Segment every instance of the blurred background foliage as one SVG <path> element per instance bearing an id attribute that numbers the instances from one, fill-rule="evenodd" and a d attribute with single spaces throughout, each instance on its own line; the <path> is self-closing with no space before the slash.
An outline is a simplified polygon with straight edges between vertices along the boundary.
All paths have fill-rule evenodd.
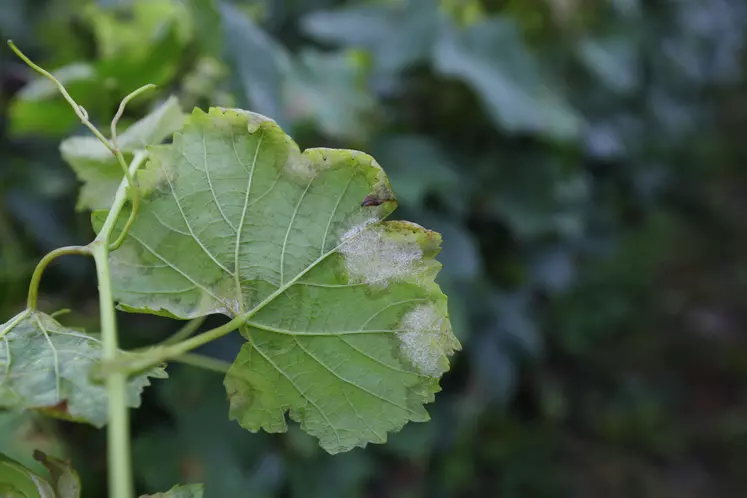
<path id="1" fill-rule="evenodd" d="M 295 426 L 285 435 L 248 434 L 229 420 L 220 376 L 174 365 L 170 379 L 147 391 L 143 408 L 132 414 L 138 488 L 146 492 L 166 489 L 176 482 L 205 481 L 208 497 L 472 497 L 539 498 L 575 497 L 736 498 L 747 494 L 747 71 L 747 4 L 736 0 L 288 0 L 284 1 L 152 0 L 1 0 L 0 38 L 11 38 L 35 60 L 56 73 L 99 124 L 107 123 L 123 95 L 144 83 L 157 83 L 161 90 L 135 101 L 126 118 L 134 120 L 171 94 L 178 95 L 185 107 L 216 105 L 247 108 L 273 117 L 303 146 L 354 147 L 372 153 L 389 173 L 401 207 L 395 214 L 444 233 L 440 283 L 449 295 L 453 325 L 464 345 L 425 424 L 411 424 L 385 444 L 330 457 Z M 30 273 L 39 257 L 52 248 L 90 239 L 88 214 L 74 211 L 78 182 L 60 159 L 57 143 L 67 135 L 84 132 L 65 102 L 6 49 L 0 51 L 0 316 L 7 318 L 22 308 Z M 30 466 L 31 447 L 70 457 L 83 476 L 87 498 L 104 496 L 105 435 L 88 427 L 42 420 L 29 415 L 4 413 L 0 415 L 0 449 Z M 74 308 L 64 323 L 98 329 L 94 272 L 88 261 L 66 258 L 51 269 L 43 285 L 45 309 Z M 121 316 L 125 346 L 134 347 L 162 340 L 180 324 L 151 317 Z M 230 361 L 238 347 L 229 337 L 203 351 Z"/>

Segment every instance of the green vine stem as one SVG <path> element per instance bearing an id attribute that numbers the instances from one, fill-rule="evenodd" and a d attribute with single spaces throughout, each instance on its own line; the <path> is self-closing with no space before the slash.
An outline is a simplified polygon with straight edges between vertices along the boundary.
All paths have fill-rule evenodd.
<path id="1" fill-rule="evenodd" d="M 127 105 L 130 101 L 145 91 L 156 88 L 156 85 L 148 84 L 136 90 L 125 97 L 122 101 L 114 118 L 111 123 L 111 139 L 117 159 L 122 169 L 130 187 L 131 211 L 128 219 L 119 237 L 110 245 L 110 250 L 115 250 L 119 248 L 126 238 L 128 232 L 136 217 L 139 210 L 139 194 L 135 177 L 129 170 L 123 155 L 119 147 L 117 139 L 117 125 L 122 116 Z"/>
<path id="2" fill-rule="evenodd" d="M 34 63 L 24 54 L 16 46 L 10 39 L 7 43 L 16 55 L 24 61 L 27 65 L 40 74 L 53 82 L 67 102 L 69 103 L 78 117 L 85 126 L 116 156 L 115 149 L 109 141 L 90 121 L 87 111 L 81 106 L 77 104 L 64 87 L 52 74 Z"/>
<path id="3" fill-rule="evenodd" d="M 63 247 L 53 250 L 42 258 L 36 267 L 32 275 L 27 300 L 27 308 L 33 310 L 37 309 L 39 288 L 42 276 L 48 265 L 54 260 L 59 257 L 67 255 L 91 255 L 91 251 L 89 247 L 79 246 L 72 246 L 68 247 Z"/>
<path id="4" fill-rule="evenodd" d="M 109 498 L 130 498 L 134 496 L 131 458 L 129 409 L 126 404 L 127 373 L 111 372 L 105 376 L 105 385 L 108 397 L 108 419 L 107 429 L 109 477 Z M 119 353 L 117 328 L 108 259 L 109 251 L 107 243 L 100 243 L 93 246 L 93 254 L 96 264 L 99 287 L 99 299 L 101 318 L 101 334 L 103 345 L 103 361 L 116 359 Z"/>
<path id="5" fill-rule="evenodd" d="M 108 407 L 109 421 L 107 426 L 109 474 L 109 498 L 130 498 L 134 495 L 131 456 L 129 410 L 126 404 L 127 372 L 110 371 L 106 373 L 105 381 L 108 397 Z M 101 322 L 101 334 L 103 345 L 103 362 L 115 362 L 119 355 L 118 335 L 109 263 L 109 240 L 115 227 L 118 216 L 127 200 L 127 190 L 129 183 L 127 177 L 121 182 L 115 195 L 114 201 L 101 230 L 90 246 L 96 264 L 98 281 Z M 128 169 L 131 178 L 147 157 L 147 152 L 137 152 Z"/>
<path id="6" fill-rule="evenodd" d="M 111 142 L 91 123 L 85 109 L 76 103 L 59 80 L 26 57 L 12 42 L 8 41 L 10 47 L 28 66 L 52 81 L 83 123 L 117 159 L 123 170 L 124 177 L 117 190 L 113 204 L 97 237 L 86 247 L 79 246 L 59 248 L 49 253 L 40 261 L 33 274 L 29 289 L 27 314 L 36 309 L 39 285 L 44 271 L 51 261 L 63 255 L 74 254 L 92 255 L 96 264 L 98 282 L 104 362 L 115 362 L 120 354 L 118 340 L 117 326 L 109 264 L 110 240 L 119 215 L 127 200 L 128 187 L 131 192 L 134 206 L 130 218 L 112 247 L 117 248 L 124 240 L 134 217 L 138 196 L 134 182 L 134 175 L 147 158 L 147 151 L 136 152 L 129 168 L 116 143 L 116 126 L 128 102 L 153 86 L 147 85 L 128 95 L 123 101 L 112 123 L 113 138 Z M 109 419 L 107 427 L 108 442 L 109 498 L 132 498 L 134 494 L 130 441 L 129 410 L 127 406 L 127 372 L 107 371 L 105 382 L 108 398 L 108 413 Z"/>

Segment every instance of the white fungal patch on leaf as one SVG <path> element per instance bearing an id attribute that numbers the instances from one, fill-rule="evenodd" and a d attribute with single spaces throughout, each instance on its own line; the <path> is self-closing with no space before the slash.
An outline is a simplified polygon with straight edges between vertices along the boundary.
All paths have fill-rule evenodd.
<path id="1" fill-rule="evenodd" d="M 341 243 L 353 237 L 365 229 L 370 225 L 380 220 L 376 217 L 372 216 L 363 220 L 362 222 L 354 225 L 343 234 L 341 238 Z"/>
<path id="2" fill-rule="evenodd" d="M 448 367 L 444 359 L 446 336 L 444 330 L 444 317 L 434 305 L 422 305 L 408 312 L 403 318 L 400 326 L 402 331 L 398 335 L 401 342 L 400 349 L 402 353 L 422 374 L 434 377 L 440 376 Z"/>
<path id="3" fill-rule="evenodd" d="M 318 173 L 318 167 L 311 161 L 307 155 L 298 153 L 297 151 L 293 151 L 289 156 L 283 168 L 284 173 L 294 180 L 302 184 L 305 184 L 311 181 Z"/>
<path id="4" fill-rule="evenodd" d="M 344 258 L 346 268 L 351 282 L 386 286 L 389 281 L 402 279 L 416 269 L 418 262 L 422 260 L 423 253 L 418 243 L 414 241 L 397 240 L 380 226 L 369 228 L 365 225 L 356 225 L 343 235 L 342 241 L 346 241 L 342 246 L 340 251 Z"/>

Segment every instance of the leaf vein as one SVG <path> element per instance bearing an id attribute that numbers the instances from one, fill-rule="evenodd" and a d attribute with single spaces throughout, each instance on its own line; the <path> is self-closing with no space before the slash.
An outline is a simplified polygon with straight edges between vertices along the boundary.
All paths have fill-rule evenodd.
<path id="1" fill-rule="evenodd" d="M 263 128 L 258 139 L 257 145 L 249 174 L 243 208 L 238 230 L 236 232 L 236 238 L 234 260 L 234 276 L 238 301 L 239 301 L 240 310 L 244 312 L 244 302 L 241 284 L 239 276 L 239 261 L 241 241 L 248 205 L 256 163 L 264 136 L 264 130 Z M 246 170 L 246 168 L 241 159 L 236 148 L 235 135 L 234 137 L 233 128 L 231 128 L 231 139 L 234 152 L 240 165 Z"/>
<path id="2" fill-rule="evenodd" d="M 285 371 L 281 368 L 256 345 L 252 341 L 251 345 L 260 355 L 282 375 L 283 375 L 301 396 L 305 399 L 317 410 L 327 423 L 328 425 L 333 431 L 336 437 L 338 445 L 341 443 L 337 429 L 331 422 L 325 412 L 315 403 L 313 399 L 306 394 L 292 379 Z"/>
<path id="3" fill-rule="evenodd" d="M 294 335 L 293 340 L 304 352 L 308 356 L 317 362 L 321 366 L 341 381 L 354 387 L 371 396 L 408 412 L 414 415 L 419 415 L 411 409 L 396 403 L 396 402 L 378 394 L 346 378 L 339 374 L 325 363 L 318 358 L 301 344 Z"/>
<path id="4" fill-rule="evenodd" d="M 305 189 L 302 193 L 295 207 L 287 228 L 280 256 L 280 282 L 281 288 L 284 284 L 284 260 L 287 248 L 287 242 L 301 204 L 306 196 L 311 185 L 316 178 L 315 175 L 309 182 Z"/>
<path id="5" fill-rule="evenodd" d="M 344 343 L 348 346 L 369 359 L 393 371 L 424 378 L 428 378 L 427 376 L 414 372 L 408 371 L 387 363 L 369 354 L 363 350 L 354 345 L 349 342 L 342 336 L 338 335 L 337 337 Z"/>
<path id="6" fill-rule="evenodd" d="M 216 206 L 222 217 L 228 226 L 236 233 L 236 229 L 225 214 L 221 205 L 218 199 L 213 185 L 210 173 L 210 169 L 208 164 L 207 155 L 207 150 L 205 132 L 204 127 L 202 131 L 203 161 L 204 159 L 205 174 L 208 182 L 209 188 Z"/>
<path id="7" fill-rule="evenodd" d="M 162 256 L 157 252 L 149 246 L 133 233 L 130 233 L 131 238 L 132 237 L 146 249 L 163 262 L 168 266 L 188 280 L 204 291 L 212 297 L 218 302 L 223 304 L 223 301 L 205 286 L 192 279 L 189 275 L 181 270 Z"/>
<path id="8" fill-rule="evenodd" d="M 195 240 L 205 253 L 215 264 L 229 275 L 234 276 L 225 266 L 221 264 L 213 254 L 205 247 L 200 238 L 196 236 L 184 212 L 173 186 L 171 179 L 167 177 L 171 192 L 181 215 L 193 239 Z"/>
<path id="9" fill-rule="evenodd" d="M 47 341 L 52 352 L 53 360 L 53 365 L 55 377 L 55 399 L 59 402 L 61 395 L 61 382 L 59 368 L 59 363 L 58 352 L 51 339 L 46 328 L 41 321 L 38 316 L 39 315 L 34 315 L 34 319 L 40 329 L 44 335 Z"/>
<path id="10" fill-rule="evenodd" d="M 320 250 L 320 255 L 324 254 L 324 250 L 332 221 L 339 208 L 339 206 L 349 187 L 357 173 L 353 172 L 337 200 L 328 220 L 323 237 Z"/>

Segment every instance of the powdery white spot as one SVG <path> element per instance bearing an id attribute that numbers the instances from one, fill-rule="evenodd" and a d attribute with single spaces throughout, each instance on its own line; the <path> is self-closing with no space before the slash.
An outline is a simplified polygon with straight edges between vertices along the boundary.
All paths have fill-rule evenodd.
<path id="1" fill-rule="evenodd" d="M 435 306 L 431 305 L 424 305 L 417 307 L 406 314 L 401 321 L 400 327 L 403 331 L 398 334 L 400 341 L 400 351 L 422 374 L 437 378 L 443 372 L 444 368 L 441 364 L 441 359 L 444 354 L 442 342 L 444 334 L 442 330 L 444 317 L 440 315 Z"/>
<path id="2" fill-rule="evenodd" d="M 228 300 L 224 301 L 225 306 L 219 310 L 220 312 L 229 316 L 238 316 L 241 312 L 241 303 L 236 299 Z"/>
<path id="3" fill-rule="evenodd" d="M 342 241 L 348 241 L 342 245 L 340 251 L 344 258 L 350 281 L 371 284 L 381 284 L 386 285 L 391 279 L 400 279 L 416 269 L 417 262 L 422 261 L 423 254 L 419 245 L 415 242 L 408 242 L 395 240 L 379 227 L 367 228 L 367 224 L 358 224 L 343 234 Z"/>
<path id="4" fill-rule="evenodd" d="M 360 223 L 353 226 L 344 233 L 340 239 L 341 243 L 348 239 L 354 236 L 363 230 L 369 225 L 374 223 L 378 221 L 378 218 L 374 217 L 370 217 L 365 219 Z"/>

